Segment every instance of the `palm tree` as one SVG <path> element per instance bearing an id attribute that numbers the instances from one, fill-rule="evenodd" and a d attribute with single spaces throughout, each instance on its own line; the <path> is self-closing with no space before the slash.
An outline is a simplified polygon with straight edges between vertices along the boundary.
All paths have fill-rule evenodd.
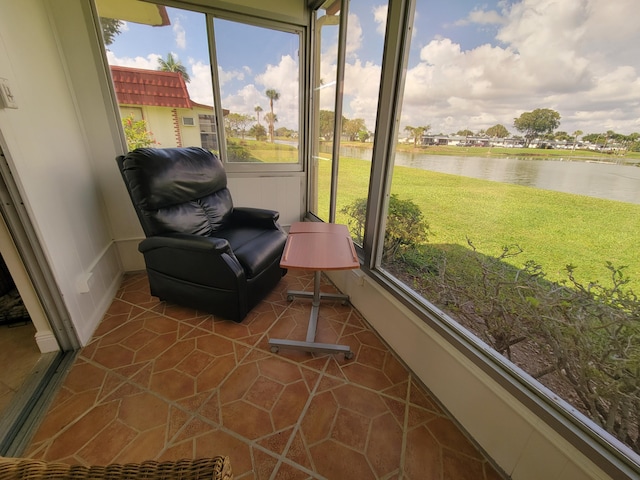
<path id="1" fill-rule="evenodd" d="M 582 135 L 583 133 L 583 131 L 579 130 L 577 130 L 573 132 L 574 141 L 572 150 L 575 150 L 578 139 L 578 137 Z"/>
<path id="2" fill-rule="evenodd" d="M 190 78 L 187 72 L 186 68 L 180 61 L 175 58 L 172 53 L 168 53 L 166 60 L 161 58 L 158 59 L 159 66 L 158 70 L 163 71 L 180 73 L 186 83 L 190 83 Z"/>
<path id="3" fill-rule="evenodd" d="M 414 144 L 414 148 L 416 147 L 418 142 L 422 137 L 424 133 L 428 132 L 431 128 L 430 124 L 425 126 L 414 127 L 410 126 L 406 126 L 404 130 L 408 132 L 410 137 L 413 138 Z"/>
<path id="4" fill-rule="evenodd" d="M 272 143 L 274 142 L 274 138 L 275 124 L 278 120 L 277 115 L 274 114 L 269 112 L 268 113 L 264 115 L 264 119 L 268 122 L 269 126 L 269 131 Z"/>
<path id="5" fill-rule="evenodd" d="M 259 126 L 260 124 L 260 112 L 264 111 L 260 105 L 257 105 L 254 109 L 254 110 L 257 114 L 257 122 Z"/>
<path id="6" fill-rule="evenodd" d="M 280 94 L 274 89 L 266 89 L 265 95 L 269 98 L 270 102 L 271 121 L 269 123 L 269 130 L 271 142 L 272 144 L 274 141 L 274 128 L 275 116 L 273 110 L 273 102 L 278 100 L 280 98 Z"/>

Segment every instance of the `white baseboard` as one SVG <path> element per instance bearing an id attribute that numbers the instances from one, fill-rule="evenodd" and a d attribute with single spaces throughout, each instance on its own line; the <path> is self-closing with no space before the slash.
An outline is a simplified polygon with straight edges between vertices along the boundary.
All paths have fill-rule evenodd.
<path id="1" fill-rule="evenodd" d="M 53 352 L 61 350 L 60 349 L 59 345 L 52 331 L 45 330 L 47 331 L 40 331 L 35 334 L 35 340 L 41 353 L 48 353 Z"/>

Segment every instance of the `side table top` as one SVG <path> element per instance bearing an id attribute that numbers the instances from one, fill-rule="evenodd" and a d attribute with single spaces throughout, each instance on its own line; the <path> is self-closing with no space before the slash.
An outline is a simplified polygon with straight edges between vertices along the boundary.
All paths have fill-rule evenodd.
<path id="1" fill-rule="evenodd" d="M 284 268 L 311 270 L 315 271 L 356 269 L 360 266 L 353 242 L 346 226 L 342 225 L 304 222 L 292 224 L 293 233 L 290 231 L 280 264 Z M 314 225 L 310 229 L 306 227 L 310 225 Z"/>
<path id="2" fill-rule="evenodd" d="M 332 233 L 341 234 L 349 236 L 350 234 L 346 225 L 320 222 L 295 222 L 290 225 L 289 234 L 306 233 Z"/>

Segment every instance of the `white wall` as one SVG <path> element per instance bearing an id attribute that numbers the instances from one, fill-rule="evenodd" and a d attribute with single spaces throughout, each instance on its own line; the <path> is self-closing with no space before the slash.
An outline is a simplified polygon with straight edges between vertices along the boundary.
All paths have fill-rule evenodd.
<path id="1" fill-rule="evenodd" d="M 48 4 L 42 0 L 0 0 L 0 76 L 9 80 L 19 109 L 0 109 L 0 126 L 11 161 L 10 167 L 21 193 L 80 340 L 87 341 L 111 300 L 122 270 L 113 243 L 91 159 L 93 155 L 86 134 L 85 124 L 77 108 L 77 99 L 71 87 L 64 59 L 61 55 Z"/>
<path id="2" fill-rule="evenodd" d="M 280 213 L 279 223 L 284 227 L 288 227 L 294 222 L 301 220 L 303 213 L 303 205 L 302 200 L 305 195 L 305 185 L 304 174 L 297 173 L 286 176 L 275 176 L 252 177 L 228 175 L 228 186 L 231 192 L 234 205 L 241 207 L 255 207 L 275 210 Z"/>

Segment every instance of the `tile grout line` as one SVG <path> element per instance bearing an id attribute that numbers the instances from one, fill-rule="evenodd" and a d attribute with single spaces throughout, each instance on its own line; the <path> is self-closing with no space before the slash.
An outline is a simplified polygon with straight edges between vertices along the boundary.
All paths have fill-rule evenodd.
<path id="1" fill-rule="evenodd" d="M 277 455 L 277 461 L 271 474 L 270 480 L 276 480 L 275 476 L 283 463 L 285 463 L 313 476 L 317 473 L 312 471 L 301 465 L 289 460 L 286 456 L 300 428 L 300 424 L 305 415 L 318 388 L 328 365 L 328 361 L 326 361 L 323 369 L 319 371 L 318 378 L 315 383 L 293 429 L 281 453 Z M 294 302 L 288 300 L 286 306 L 280 314 L 266 330 L 252 348 L 262 351 L 258 346 L 263 339 L 268 338 L 269 331 L 274 328 L 277 323 L 290 309 Z M 289 363 L 297 365 L 300 368 L 307 368 L 318 371 L 317 369 L 311 368 L 294 361 L 278 355 L 267 350 L 268 355 L 279 358 Z M 267 450 L 252 440 L 252 445 L 261 450 Z M 286 293 L 286 287 L 283 292 Z M 268 451 L 272 454 L 276 453 Z"/>
<path id="2" fill-rule="evenodd" d="M 408 382 L 406 395 L 405 402 L 405 410 L 403 422 L 403 435 L 400 459 L 399 472 L 398 480 L 403 480 L 405 473 L 405 468 L 406 452 L 408 432 L 409 419 L 411 404 L 411 395 L 412 383 L 411 378 L 412 376 L 410 372 L 408 372 Z"/>
<path id="3" fill-rule="evenodd" d="M 284 460 L 288 460 L 286 456 L 297 434 L 301 427 L 301 423 L 311 405 L 312 401 L 316 394 L 329 363 L 329 357 L 327 360 L 310 394 L 298 418 L 297 422 L 292 431 L 292 433 L 283 450 L 282 454 L 279 455 L 278 461 L 270 477 L 270 480 L 276 480 L 276 475 Z M 305 466 L 300 465 L 305 472 L 311 472 L 312 475 L 317 475 L 317 472 L 308 470 Z M 306 444 L 305 445 L 305 451 L 309 453 Z M 288 463 L 291 461 L 287 461 L 284 463 Z"/>

